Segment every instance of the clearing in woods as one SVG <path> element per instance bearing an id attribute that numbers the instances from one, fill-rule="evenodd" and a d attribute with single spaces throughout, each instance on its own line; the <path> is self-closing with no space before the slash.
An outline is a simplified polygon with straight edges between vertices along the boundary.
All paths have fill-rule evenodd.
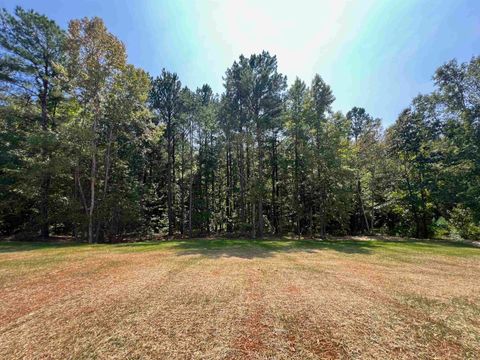
<path id="1" fill-rule="evenodd" d="M 109 245 L 73 245 L 0 242 L 0 358 L 110 358 L 204 358 L 208 359 L 269 358 L 282 359 L 337 358 L 419 359 L 432 358 L 475 358 L 480 347 L 480 249 L 458 244 L 431 242 L 397 241 L 352 238 L 332 241 L 303 241 L 201 240 Z"/>

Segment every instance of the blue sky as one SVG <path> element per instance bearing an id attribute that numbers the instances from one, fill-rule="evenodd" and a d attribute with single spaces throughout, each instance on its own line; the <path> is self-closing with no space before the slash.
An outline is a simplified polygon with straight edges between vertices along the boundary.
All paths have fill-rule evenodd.
<path id="1" fill-rule="evenodd" d="M 309 83 L 315 73 L 319 73 L 332 87 L 337 99 L 333 108 L 345 112 L 354 106 L 364 107 L 374 116 L 382 118 L 385 126 L 391 124 L 403 108 L 407 106 L 415 95 L 433 90 L 431 78 L 436 68 L 453 57 L 465 62 L 480 52 L 480 1 L 476 0 L 377 0 L 288 1 L 272 0 L 218 1 L 172 0 L 99 1 L 87 0 L 31 0 L 15 1 L 0 0 L 0 6 L 12 9 L 16 5 L 34 9 L 54 19 L 65 29 L 71 18 L 98 16 L 103 18 L 109 30 L 126 44 L 130 62 L 157 76 L 163 67 L 178 73 L 183 84 L 195 88 L 208 82 L 217 93 L 223 91 L 223 76 L 225 71 L 240 54 L 248 55 L 265 49 L 278 56 L 279 70 L 287 75 L 290 83 L 298 76 Z"/>

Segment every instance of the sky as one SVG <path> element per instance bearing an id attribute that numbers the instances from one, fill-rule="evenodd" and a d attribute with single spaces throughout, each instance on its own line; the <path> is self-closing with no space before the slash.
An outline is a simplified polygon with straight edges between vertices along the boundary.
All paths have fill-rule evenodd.
<path id="1" fill-rule="evenodd" d="M 194 89 L 208 82 L 217 93 L 223 92 L 223 77 L 227 68 L 242 54 L 246 56 L 266 50 L 277 56 L 279 71 L 287 76 L 290 84 L 298 77 L 309 84 L 316 72 L 331 86 L 336 99 L 333 108 L 345 112 L 354 106 L 364 107 L 372 116 L 381 118 L 385 127 L 393 123 L 399 114 L 417 94 L 429 92 L 433 89 L 432 77 L 436 68 L 453 58 L 463 63 L 480 54 L 480 0 L 297 0 L 293 1 L 271 0 L 131 0 L 97 0 L 0 0 L 0 6 L 12 10 L 17 5 L 40 12 L 55 20 L 61 27 L 66 28 L 70 19 L 97 16 L 103 18 L 109 30 L 126 44 L 129 62 L 148 71 L 154 77 L 164 68 L 179 74 L 182 84 Z"/>

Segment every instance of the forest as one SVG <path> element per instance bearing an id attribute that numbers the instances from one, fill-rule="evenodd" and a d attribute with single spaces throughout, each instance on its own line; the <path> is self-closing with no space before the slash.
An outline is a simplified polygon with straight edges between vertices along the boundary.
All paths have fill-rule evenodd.
<path id="1" fill-rule="evenodd" d="M 267 51 L 247 56 L 240 55 L 223 74 L 224 91 L 216 95 L 208 84 L 196 89 L 185 87 L 176 73 L 165 69 L 159 74 L 151 74 L 128 63 L 125 45 L 96 17 L 71 20 L 66 30 L 44 15 L 17 7 L 13 13 L 2 10 L 0 16 L 0 234 L 20 238 L 48 238 L 54 235 L 68 235 L 78 241 L 109 242 L 151 234 L 170 237 L 196 237 L 220 234 L 258 238 L 287 235 L 312 238 L 333 235 L 380 234 L 428 238 L 480 239 L 480 56 L 462 64 L 453 59 L 439 66 L 432 76 L 433 92 L 414 97 L 388 129 L 363 107 L 354 107 L 345 114 L 335 110 L 335 91 L 317 74 L 311 79 L 287 79 L 277 66 L 277 57 Z"/>

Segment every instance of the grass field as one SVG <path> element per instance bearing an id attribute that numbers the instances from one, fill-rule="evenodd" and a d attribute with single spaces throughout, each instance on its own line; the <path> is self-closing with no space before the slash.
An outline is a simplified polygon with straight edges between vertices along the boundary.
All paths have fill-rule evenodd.
<path id="1" fill-rule="evenodd" d="M 296 359 L 322 358 L 433 359 L 478 358 L 480 347 L 480 249 L 458 244 L 386 241 L 351 239 L 326 241 L 287 241 L 205 240 L 109 245 L 61 245 L 0 242 L 0 358 L 104 359 L 187 358 L 223 359 L 253 358 Z"/>

